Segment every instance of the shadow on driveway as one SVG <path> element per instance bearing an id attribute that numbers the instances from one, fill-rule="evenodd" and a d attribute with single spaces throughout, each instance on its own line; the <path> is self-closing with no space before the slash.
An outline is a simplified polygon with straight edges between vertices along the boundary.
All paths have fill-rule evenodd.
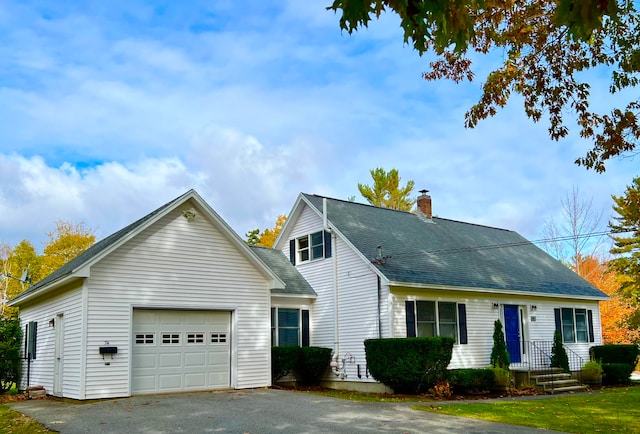
<path id="1" fill-rule="evenodd" d="M 235 432 L 242 433 L 346 433 L 369 432 L 437 433 L 540 433 L 540 430 L 412 410 L 407 403 L 362 403 L 304 393 L 265 389 L 253 389 L 143 396 L 86 403 L 55 400 L 25 401 L 9 405 L 12 409 L 32 417 L 49 429 L 70 434 L 103 433 L 143 433 L 154 434 L 184 432 L 189 433 Z"/>

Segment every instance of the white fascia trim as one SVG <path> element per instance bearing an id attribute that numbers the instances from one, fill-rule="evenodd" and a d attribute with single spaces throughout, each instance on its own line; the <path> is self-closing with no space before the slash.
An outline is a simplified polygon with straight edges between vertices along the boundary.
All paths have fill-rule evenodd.
<path id="1" fill-rule="evenodd" d="M 290 298 L 311 299 L 317 299 L 317 295 L 313 295 L 295 294 L 285 294 L 273 293 L 272 292 L 271 297 L 286 298 Z"/>
<path id="2" fill-rule="evenodd" d="M 77 279 L 86 277 L 74 273 L 70 273 L 66 275 L 33 292 L 29 293 L 24 293 L 9 301 L 7 303 L 8 306 L 14 306 L 19 305 L 31 299 L 45 295 L 52 291 L 70 283 Z"/>
<path id="3" fill-rule="evenodd" d="M 301 192 L 297 198 L 295 202 L 288 215 L 284 225 L 273 244 L 273 248 L 280 250 L 282 247 L 280 243 L 280 239 L 287 239 L 290 232 L 291 231 L 290 226 L 293 225 L 292 221 L 297 219 L 293 218 L 300 214 L 299 204 L 301 203 L 303 196 Z"/>
<path id="4" fill-rule="evenodd" d="M 528 291 L 506 290 L 491 288 L 484 288 L 453 286 L 432 284 L 410 283 L 404 282 L 392 281 L 388 283 L 390 287 L 399 287 L 419 289 L 427 289 L 444 290 L 464 292 L 477 292 L 494 294 L 499 295 L 515 295 L 535 297 L 575 299 L 584 300 L 604 301 L 609 300 L 609 297 L 590 296 L 582 295 L 558 294 L 552 294 Z"/>

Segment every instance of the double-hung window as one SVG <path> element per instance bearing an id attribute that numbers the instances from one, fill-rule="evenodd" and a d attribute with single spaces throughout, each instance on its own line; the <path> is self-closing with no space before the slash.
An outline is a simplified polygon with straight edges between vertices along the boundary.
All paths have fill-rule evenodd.
<path id="1" fill-rule="evenodd" d="M 556 330 L 561 331 L 563 342 L 568 343 L 572 343 L 576 342 L 581 343 L 594 342 L 593 315 L 592 310 L 588 310 L 583 308 L 555 308 L 555 314 Z"/>
<path id="2" fill-rule="evenodd" d="M 319 259 L 331 257 L 331 233 L 324 231 L 319 231 L 290 240 L 290 260 L 292 264 L 309 262 Z"/>
<path id="3" fill-rule="evenodd" d="M 466 316 L 466 308 L 464 304 L 452 302 L 432 301 L 406 301 L 406 307 L 407 337 L 433 337 L 437 336 L 454 338 L 458 343 L 467 344 Z"/>
<path id="4" fill-rule="evenodd" d="M 285 308 L 279 307 L 271 309 L 271 318 L 272 346 L 309 346 L 309 311 L 295 308 Z"/>

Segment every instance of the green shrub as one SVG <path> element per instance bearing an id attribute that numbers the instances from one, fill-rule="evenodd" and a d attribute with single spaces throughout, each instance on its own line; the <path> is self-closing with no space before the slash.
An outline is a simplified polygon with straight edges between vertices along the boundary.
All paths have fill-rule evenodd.
<path id="1" fill-rule="evenodd" d="M 317 384 L 324 374 L 329 364 L 332 351 L 330 348 L 316 347 L 301 347 L 299 353 L 298 362 L 295 371 L 296 379 L 298 383 L 305 385 Z"/>
<path id="2" fill-rule="evenodd" d="M 606 345 L 590 347 L 590 355 L 592 360 L 598 360 L 602 363 L 623 363 L 631 365 L 632 367 L 636 367 L 638 356 L 638 346 L 635 344 L 608 344 Z"/>
<path id="3" fill-rule="evenodd" d="M 393 389 L 397 393 L 417 393 L 427 391 L 440 381 L 444 381 L 446 377 L 446 368 L 450 362 L 454 342 L 453 338 L 441 337 L 431 338 L 403 338 L 381 339 L 369 339 L 364 342 L 368 368 L 373 378 Z"/>
<path id="4" fill-rule="evenodd" d="M 469 394 L 480 393 L 487 390 L 490 390 L 494 382 L 495 376 L 494 372 L 490 369 L 460 369 L 448 371 L 448 380 L 454 394 Z"/>
<path id="5" fill-rule="evenodd" d="M 502 324 L 500 320 L 496 320 L 494 324 L 493 345 L 490 360 L 490 365 L 493 367 L 497 367 L 505 369 L 508 369 L 510 364 L 510 360 L 505 340 Z"/>
<path id="6" fill-rule="evenodd" d="M 0 395 L 9 390 L 15 384 L 19 384 L 20 367 L 21 363 L 20 350 L 22 342 L 21 337 L 21 330 L 18 318 L 4 318 L 0 317 Z"/>
<path id="7" fill-rule="evenodd" d="M 511 372 L 507 369 L 502 368 L 498 367 L 488 368 L 492 371 L 494 378 L 492 389 L 500 391 L 507 390 L 511 385 Z"/>
<path id="8" fill-rule="evenodd" d="M 287 347 L 272 347 L 272 363 L 271 367 L 272 375 L 272 381 L 275 382 L 286 376 L 290 373 L 293 373 L 298 363 L 300 355 L 300 348 L 295 346 L 291 346 Z"/>
<path id="9" fill-rule="evenodd" d="M 551 353 L 551 357 L 550 366 L 553 367 L 561 368 L 565 373 L 569 373 L 570 371 L 568 356 L 562 342 L 562 334 L 557 330 L 554 334 L 554 339 L 552 348 Z"/>
<path id="10" fill-rule="evenodd" d="M 608 385 L 628 384 L 631 382 L 630 377 L 633 370 L 634 366 L 630 365 L 626 363 L 602 363 L 603 375 L 603 384 Z"/>

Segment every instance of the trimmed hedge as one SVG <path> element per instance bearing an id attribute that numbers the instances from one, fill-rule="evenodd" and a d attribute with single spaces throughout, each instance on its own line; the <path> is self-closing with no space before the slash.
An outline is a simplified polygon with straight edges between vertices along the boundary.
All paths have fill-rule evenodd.
<path id="1" fill-rule="evenodd" d="M 271 367 L 273 383 L 292 373 L 297 382 L 304 385 L 308 385 L 317 384 L 324 374 L 329 364 L 332 350 L 330 348 L 316 347 L 302 347 L 291 346 L 287 347 L 272 347 L 272 363 Z"/>
<path id="2" fill-rule="evenodd" d="M 300 354 L 299 347 L 293 346 L 289 347 L 272 347 L 272 360 L 271 369 L 273 382 L 275 382 L 295 371 Z"/>
<path id="3" fill-rule="evenodd" d="M 491 389 L 495 380 L 495 375 L 492 369 L 484 368 L 486 369 L 461 369 L 448 371 L 448 381 L 454 394 L 474 394 L 483 392 Z"/>
<path id="4" fill-rule="evenodd" d="M 325 373 L 330 361 L 332 351 L 330 348 L 316 347 L 302 347 L 300 350 L 298 361 L 295 371 L 296 378 L 299 383 L 305 385 L 317 384 Z"/>
<path id="5" fill-rule="evenodd" d="M 368 339 L 364 341 L 367 365 L 373 378 L 393 389 L 395 393 L 418 393 L 426 391 L 440 381 L 444 381 L 446 377 L 446 369 L 451 359 L 454 339 L 443 337 L 434 337 L 432 338 L 408 338 Z"/>
<path id="6" fill-rule="evenodd" d="M 590 355 L 592 360 L 598 361 L 602 364 L 603 374 L 603 384 L 609 385 L 626 384 L 630 384 L 630 376 L 634 369 L 638 360 L 639 350 L 637 344 L 607 344 L 605 345 L 590 347 Z"/>
<path id="7" fill-rule="evenodd" d="M 603 384 L 608 385 L 628 384 L 631 383 L 630 377 L 632 372 L 635 367 L 626 363 L 602 363 L 603 374 L 602 379 Z"/>
<path id="8" fill-rule="evenodd" d="M 603 364 L 607 363 L 622 363 L 631 365 L 634 367 L 636 366 L 639 352 L 637 344 L 606 344 L 608 345 L 594 346 L 590 348 L 591 359 L 596 360 Z"/>

